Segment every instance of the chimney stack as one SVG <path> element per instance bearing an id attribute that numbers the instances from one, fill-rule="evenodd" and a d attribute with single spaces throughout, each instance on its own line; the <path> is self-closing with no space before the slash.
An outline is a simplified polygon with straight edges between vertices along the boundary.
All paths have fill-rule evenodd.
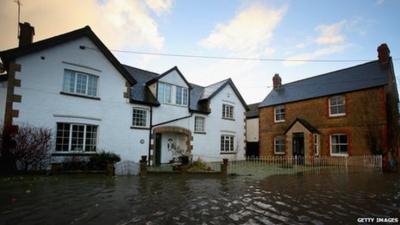
<path id="1" fill-rule="evenodd" d="M 24 22 L 26 23 L 19 23 L 20 30 L 19 37 L 19 47 L 27 46 L 28 45 L 32 44 L 33 40 L 33 37 L 35 33 L 34 29 L 35 28 L 31 26 L 30 23 Z"/>
<path id="2" fill-rule="evenodd" d="M 281 87 L 282 83 L 281 78 L 278 73 L 276 73 L 273 78 L 272 81 L 273 79 L 273 89 L 276 89 Z"/>
<path id="3" fill-rule="evenodd" d="M 387 44 L 385 43 L 381 44 L 377 49 L 378 53 L 378 58 L 382 66 L 383 65 L 384 65 L 388 63 L 390 58 L 390 51 Z"/>

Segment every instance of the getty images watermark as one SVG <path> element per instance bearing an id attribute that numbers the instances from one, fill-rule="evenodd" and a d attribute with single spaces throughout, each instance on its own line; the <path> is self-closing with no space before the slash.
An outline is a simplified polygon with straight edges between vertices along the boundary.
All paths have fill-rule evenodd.
<path id="1" fill-rule="evenodd" d="M 399 223 L 399 218 L 395 217 L 387 217 L 389 218 L 383 217 L 367 217 L 363 218 L 357 218 L 357 222 L 360 223 Z"/>

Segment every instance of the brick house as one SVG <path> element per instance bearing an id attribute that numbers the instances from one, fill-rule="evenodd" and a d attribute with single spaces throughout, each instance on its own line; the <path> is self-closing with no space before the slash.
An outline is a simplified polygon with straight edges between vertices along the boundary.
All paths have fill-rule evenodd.
<path id="1" fill-rule="evenodd" d="M 303 157 L 332 156 L 338 157 L 377 154 L 385 154 L 390 152 L 398 156 L 398 95 L 393 65 L 389 49 L 385 43 L 378 47 L 378 60 L 286 84 L 282 84 L 280 76 L 276 74 L 273 78 L 273 89 L 265 99 L 259 104 L 259 122 L 260 156 L 299 156 Z"/>

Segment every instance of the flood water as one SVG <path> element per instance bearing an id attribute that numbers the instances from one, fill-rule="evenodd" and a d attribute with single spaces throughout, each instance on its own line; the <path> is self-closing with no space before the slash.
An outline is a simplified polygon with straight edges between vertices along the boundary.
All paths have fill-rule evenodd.
<path id="1" fill-rule="evenodd" d="M 152 176 L 144 178 L 134 177 L 80 176 L 62 176 L 11 178 L 0 178 L 0 225 L 33 224 L 48 225 L 79 224 L 113 224 L 117 225 L 134 224 L 326 224 L 357 224 L 357 217 L 400 217 L 400 174 L 364 173 L 339 173 L 327 172 L 318 174 L 304 174 L 272 176 L 259 181 L 250 177 L 233 177 L 223 178 L 211 177 L 157 176 Z"/>

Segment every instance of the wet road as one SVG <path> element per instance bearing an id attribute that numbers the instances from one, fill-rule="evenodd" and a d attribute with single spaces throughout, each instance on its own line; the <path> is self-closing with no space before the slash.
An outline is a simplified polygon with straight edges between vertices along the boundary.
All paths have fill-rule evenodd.
<path id="1" fill-rule="evenodd" d="M 400 217 L 400 174 L 367 173 L 334 173 L 283 175 L 269 177 L 263 180 L 256 180 L 249 177 L 231 177 L 225 178 L 203 177 L 190 178 L 179 176 L 164 176 L 141 178 L 135 177 L 73 176 L 30 177 L 19 179 L 0 178 L 0 224 L 38 224 L 42 225 L 51 224 L 113 224 L 117 225 L 134 224 L 357 224 L 357 217 Z"/>

